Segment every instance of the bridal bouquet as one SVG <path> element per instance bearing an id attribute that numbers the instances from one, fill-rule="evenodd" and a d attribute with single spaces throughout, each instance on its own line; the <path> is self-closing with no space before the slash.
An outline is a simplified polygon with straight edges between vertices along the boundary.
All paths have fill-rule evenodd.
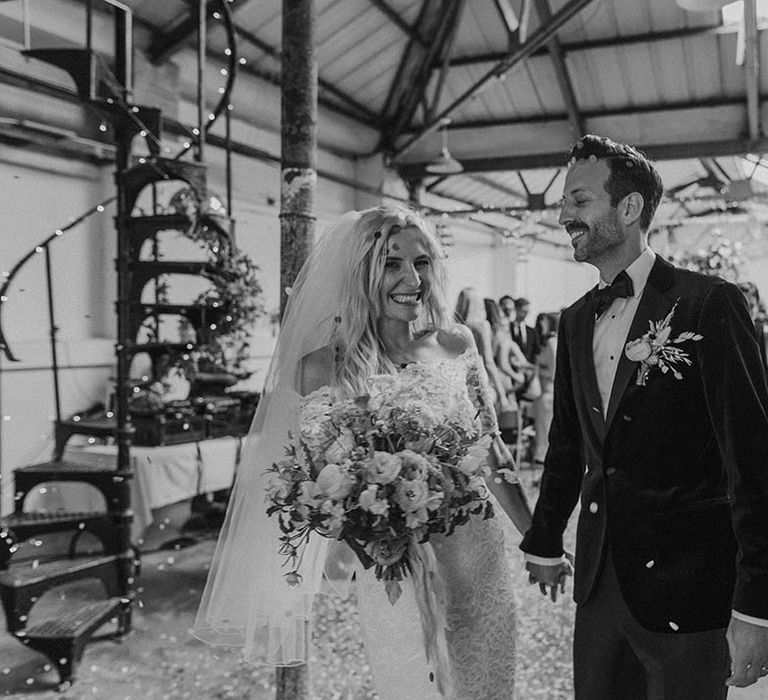
<path id="1" fill-rule="evenodd" d="M 303 398 L 297 435 L 292 436 L 284 459 L 271 466 L 268 493 L 268 513 L 279 517 L 281 552 L 286 558 L 288 583 L 297 584 L 303 549 L 312 532 L 348 542 L 366 569 L 374 565 L 377 578 L 384 581 L 389 600 L 394 604 L 400 593 L 399 581 L 412 571 L 415 543 L 425 543 L 436 533 L 449 535 L 475 512 L 490 518 L 493 512 L 483 476 L 489 472 L 486 459 L 491 440 L 490 435 L 481 438 L 473 416 L 477 415 L 466 394 L 457 391 L 447 396 L 445 384 L 417 367 L 399 375 L 377 377 L 370 394 L 348 399 L 339 399 L 326 387 Z"/>

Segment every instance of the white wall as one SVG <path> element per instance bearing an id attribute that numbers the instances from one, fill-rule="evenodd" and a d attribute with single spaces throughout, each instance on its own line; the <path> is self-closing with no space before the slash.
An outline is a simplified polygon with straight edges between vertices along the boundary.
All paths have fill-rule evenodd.
<path id="1" fill-rule="evenodd" d="M 54 289 L 59 339 L 63 415 L 105 399 L 113 366 L 115 275 L 114 205 L 56 240 L 53 247 Z M 48 456 L 52 443 L 53 400 L 43 255 L 38 253 L 14 281 L 3 309 L 4 330 L 23 363 L 14 364 L 0 358 L 0 473 L 3 480 L 1 514 L 12 508 L 10 476 L 14 468 Z M 7 270 L 39 241 L 115 191 L 111 169 L 3 144 L 0 148 L 0 211 L 4 211 L 0 244 L 0 271 Z M 280 176 L 278 163 L 233 156 L 234 212 L 238 244 L 258 263 L 267 312 L 276 312 L 279 302 Z M 450 277 L 449 301 L 452 305 L 463 286 L 474 286 L 493 299 L 510 292 L 544 299 L 547 287 L 539 273 L 529 274 L 532 257 L 521 267 L 516 246 L 475 225 L 452 225 L 448 262 Z M 377 139 L 376 132 L 321 108 L 318 114 L 319 168 L 401 198 L 405 188 L 382 164 L 380 156 L 369 156 Z M 280 151 L 279 89 L 242 74 L 234 99 L 233 139 L 278 156 Z M 157 69 L 136 54 L 136 100 L 159 106 L 168 114 L 188 124 L 195 123 L 192 53 L 184 50 L 171 62 Z M 92 119 L 81 107 L 16 87 L 5 89 L 4 116 L 83 131 Z M 377 195 L 321 178 L 316 187 L 317 231 L 340 212 L 380 204 Z M 56 45 L 55 32 L 69 41 L 79 41 L 83 8 L 69 0 L 61 0 L 33 15 L 33 24 L 47 33 L 46 46 Z M 39 62 L 21 59 L 14 37 L 10 43 L 0 35 L 0 66 L 71 89 L 71 81 L 63 72 Z M 276 329 L 267 316 L 258 323 L 253 340 L 252 386 L 259 388 L 273 346 Z M 209 191 L 225 198 L 224 152 L 210 146 L 206 150 Z M 184 241 L 170 242 L 165 259 L 180 257 Z M 211 104 L 216 101 L 217 76 L 213 66 L 209 91 Z M 109 34 L 98 26 L 96 43 L 109 44 Z M 165 140 L 174 153 L 177 139 Z M 215 133 L 222 134 L 223 125 L 216 124 Z M 562 272 L 570 280 L 570 267 Z"/>
<path id="2" fill-rule="evenodd" d="M 53 242 L 54 295 L 60 343 L 62 412 L 65 416 L 105 399 L 109 377 L 113 376 L 114 300 L 114 208 L 109 208 Z M 37 254 L 14 280 L 3 308 L 4 330 L 21 363 L 0 359 L 0 414 L 6 418 L 0 424 L 0 464 L 2 483 L 1 513 L 6 514 L 12 507 L 11 476 L 13 468 L 49 458 L 52 445 L 52 421 L 54 414 L 43 254 Z M 36 243 L 114 191 L 111 170 L 0 145 L 0 210 L 5 212 L 0 239 L 0 271 L 7 270 Z M 259 266 L 266 310 L 275 311 L 279 304 L 279 167 L 235 155 L 233 160 L 234 202 L 237 242 Z M 339 212 L 354 208 L 354 190 L 321 179 L 316 190 L 318 229 Z M 260 387 L 274 341 L 274 328 L 265 317 L 260 321 L 254 335 L 251 386 Z M 209 190 L 225 198 L 223 151 L 210 148 L 209 153 Z M 337 170 L 352 178 L 354 163 L 328 156 Z M 240 125 L 240 136 L 249 137 L 249 126 Z M 173 260 L 173 244 L 166 257 Z M 186 242 L 181 239 L 176 245 L 180 250 Z"/>
<path id="3" fill-rule="evenodd" d="M 531 251 L 521 255 L 518 262 L 516 284 L 513 296 L 527 298 L 531 302 L 528 323 L 532 325 L 538 313 L 558 311 L 572 303 L 597 283 L 598 275 L 596 268 L 589 265 L 573 261 L 569 249 L 555 248 L 543 245 L 535 246 Z"/>

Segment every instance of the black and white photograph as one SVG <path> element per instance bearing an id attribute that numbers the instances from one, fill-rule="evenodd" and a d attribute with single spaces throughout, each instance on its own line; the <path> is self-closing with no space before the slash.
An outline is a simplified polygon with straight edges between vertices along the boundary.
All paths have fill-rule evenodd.
<path id="1" fill-rule="evenodd" d="M 0 606 L 0 697 L 45 700 L 768 700 L 768 0 L 0 0 Z"/>

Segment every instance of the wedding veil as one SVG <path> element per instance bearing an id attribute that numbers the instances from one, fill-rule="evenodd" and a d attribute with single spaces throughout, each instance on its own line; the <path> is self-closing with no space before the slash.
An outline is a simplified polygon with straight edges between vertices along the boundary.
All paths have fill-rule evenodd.
<path id="1" fill-rule="evenodd" d="M 403 224 L 416 214 L 391 208 L 379 208 L 346 214 L 319 237 L 291 290 L 277 342 L 254 420 L 249 432 L 224 523 L 192 633 L 207 643 L 242 646 L 246 661 L 284 666 L 305 663 L 309 617 L 315 593 L 319 592 L 329 541 L 324 537 L 311 536 L 300 565 L 301 582 L 289 587 L 284 577 L 285 557 L 279 553 L 280 530 L 277 518 L 266 516 L 267 468 L 284 457 L 290 431 L 295 436 L 301 399 L 300 390 L 301 358 L 331 343 L 335 319 L 342 310 L 346 272 L 362 262 L 369 245 L 362 245 L 361 236 L 379 229 L 386 240 L 386 228 Z"/>

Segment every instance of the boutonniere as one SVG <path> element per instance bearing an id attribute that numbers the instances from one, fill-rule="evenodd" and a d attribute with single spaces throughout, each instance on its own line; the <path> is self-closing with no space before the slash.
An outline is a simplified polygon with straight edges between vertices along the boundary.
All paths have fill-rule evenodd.
<path id="1" fill-rule="evenodd" d="M 631 362 L 640 362 L 635 383 L 640 386 L 645 386 L 651 369 L 656 366 L 665 374 L 669 372 L 679 381 L 683 378 L 682 373 L 674 366 L 681 364 L 690 366 L 692 363 L 688 353 L 677 346 L 685 341 L 699 341 L 704 337 L 697 333 L 690 331 L 683 332 L 673 339 L 671 337 L 671 321 L 680 299 L 678 298 L 666 317 L 660 321 L 649 321 L 650 330 L 639 338 L 628 342 L 625 347 L 625 355 Z"/>

